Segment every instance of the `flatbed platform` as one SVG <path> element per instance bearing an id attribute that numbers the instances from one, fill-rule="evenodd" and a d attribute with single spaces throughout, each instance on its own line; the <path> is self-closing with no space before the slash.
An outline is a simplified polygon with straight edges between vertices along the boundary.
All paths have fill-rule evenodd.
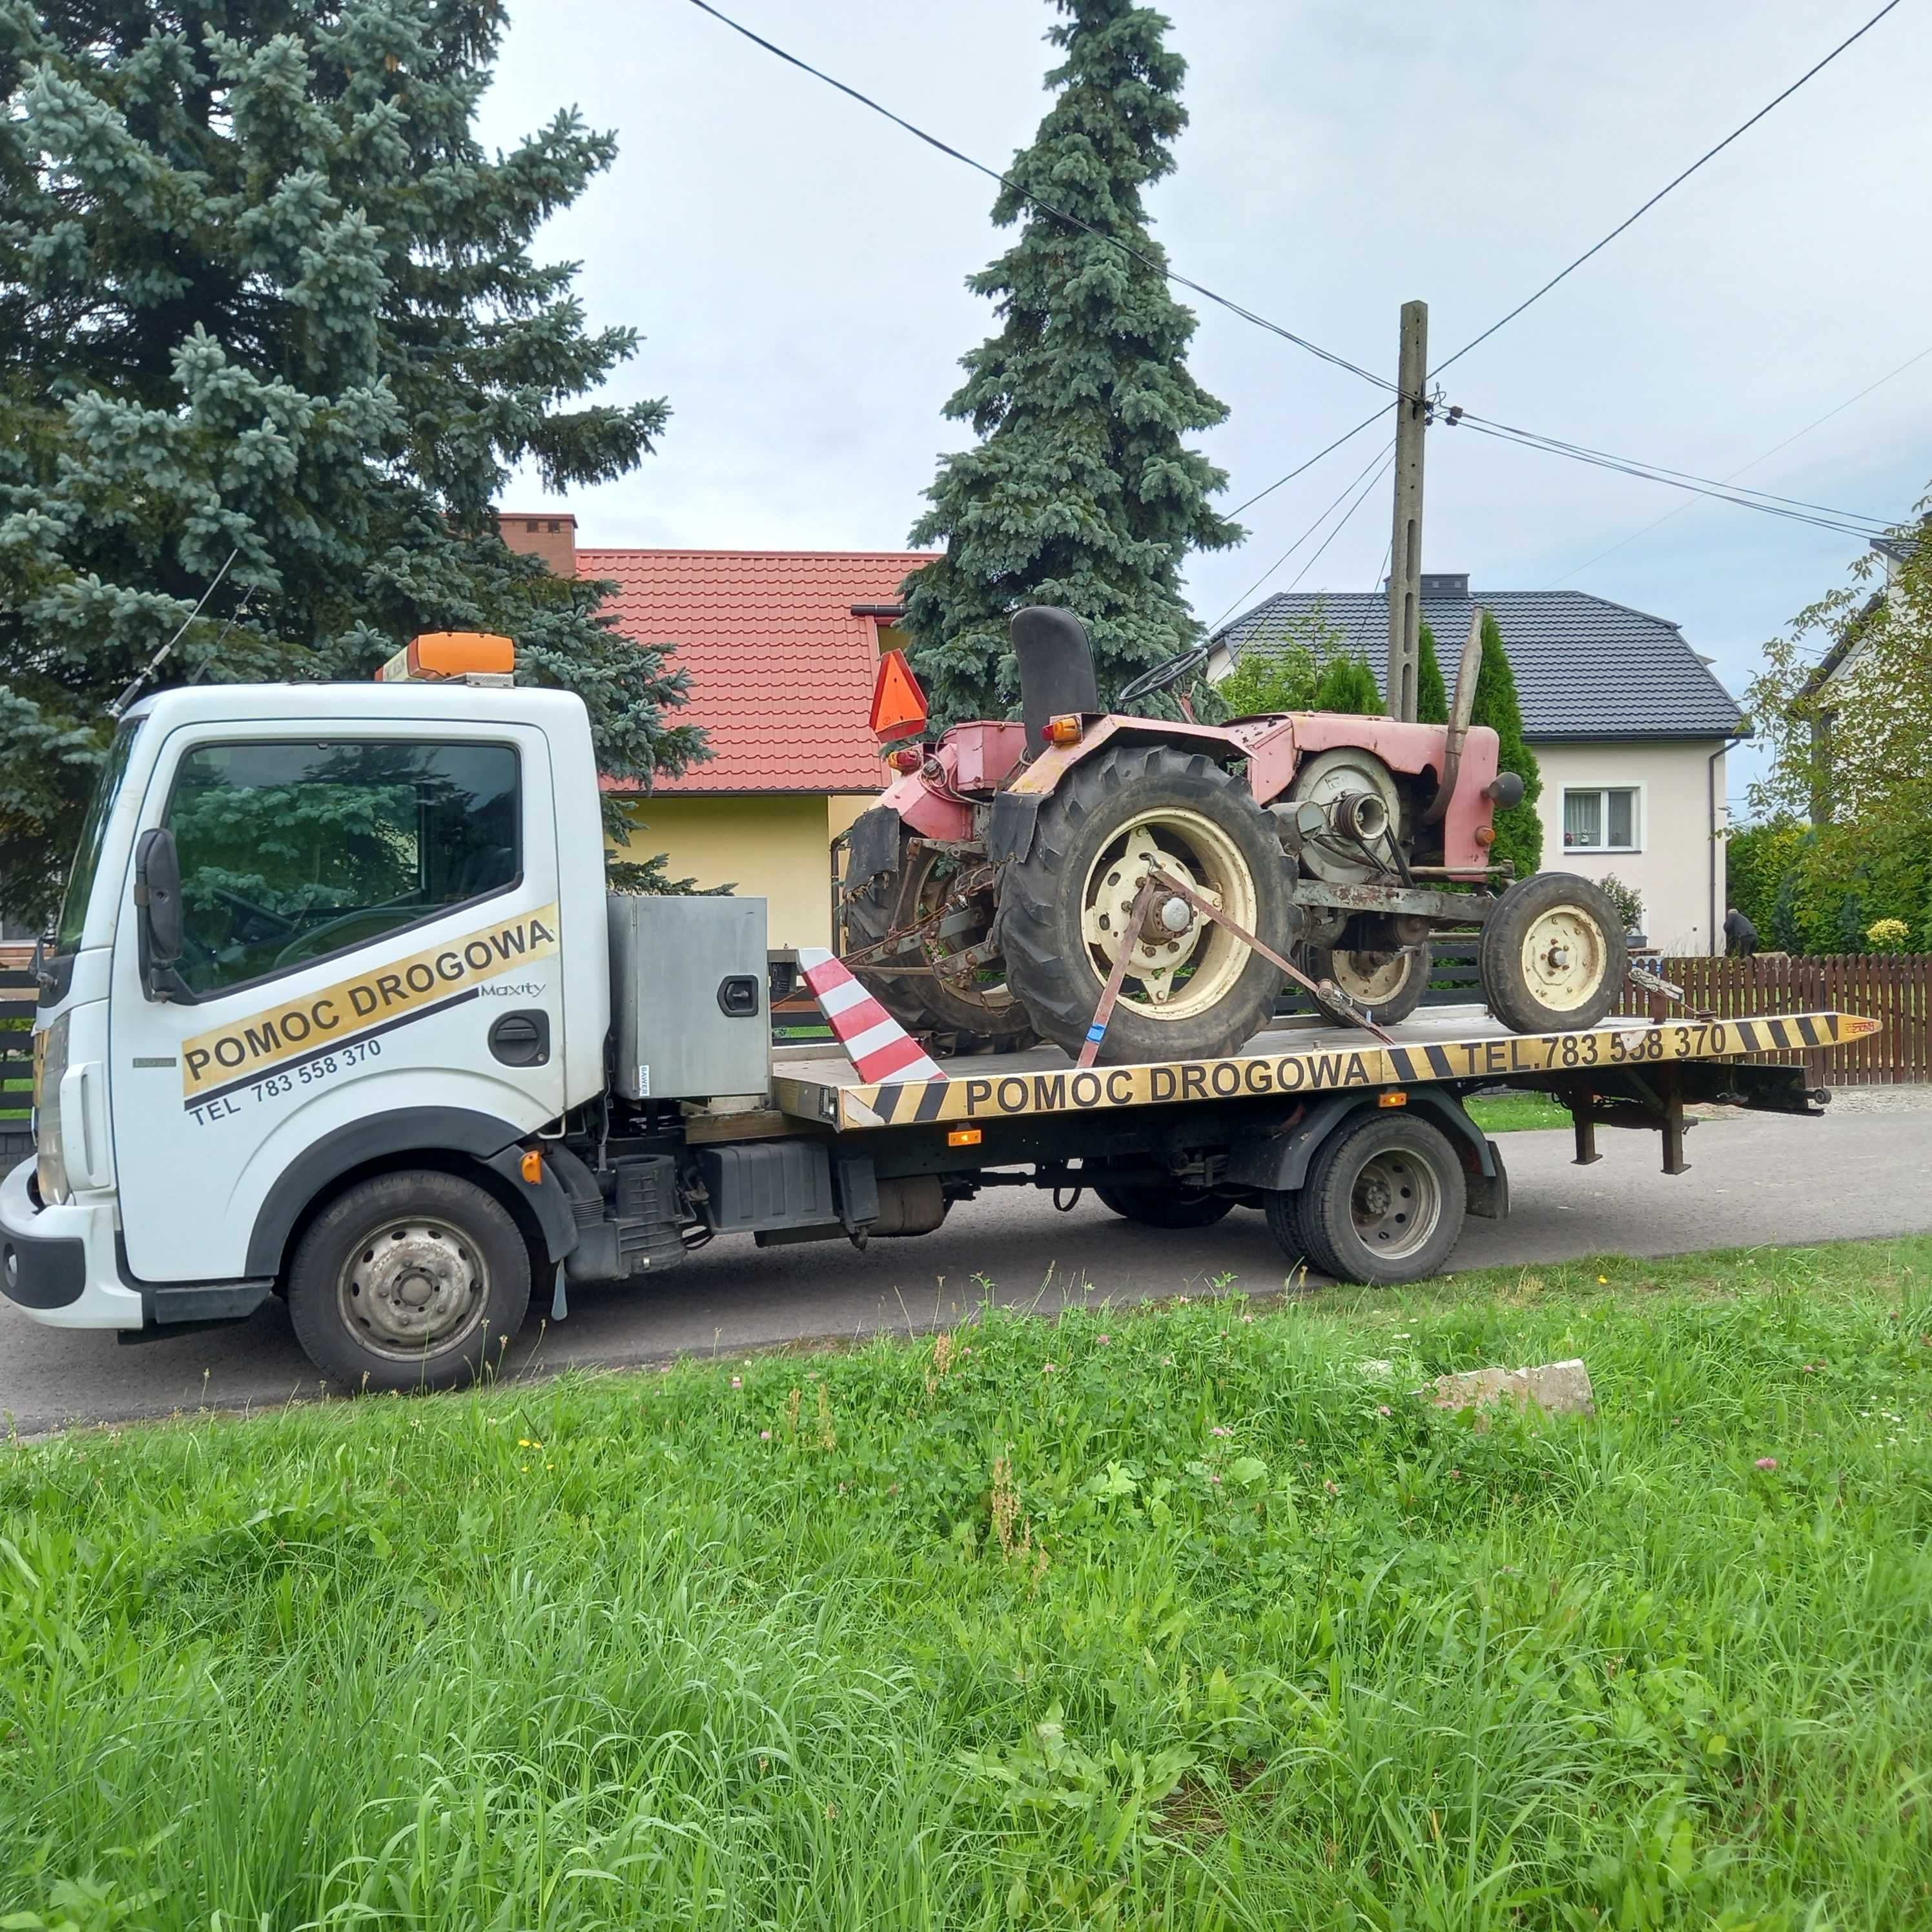
<path id="1" fill-rule="evenodd" d="M 897 1083 L 865 1082 L 843 1055 L 819 1048 L 781 1049 L 773 1056 L 773 1101 L 785 1116 L 843 1131 L 990 1120 L 1451 1082 L 1526 1082 L 1537 1076 L 1585 1078 L 1592 1072 L 1830 1046 L 1877 1031 L 1878 1021 L 1830 1011 L 1741 1018 L 1614 1019 L 1588 1031 L 1516 1034 L 1475 1006 L 1433 1008 L 1390 1030 L 1393 1043 L 1385 1046 L 1360 1029 L 1314 1018 L 1283 1022 L 1256 1036 L 1238 1054 L 1217 1059 L 1102 1066 L 1082 1072 L 1056 1047 L 943 1060 L 940 1079 Z"/>

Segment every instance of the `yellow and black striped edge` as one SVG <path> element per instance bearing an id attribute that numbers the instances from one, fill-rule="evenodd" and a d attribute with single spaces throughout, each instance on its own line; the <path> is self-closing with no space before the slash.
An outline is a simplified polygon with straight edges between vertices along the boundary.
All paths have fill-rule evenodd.
<path id="1" fill-rule="evenodd" d="M 1177 1102 L 1397 1086 L 1440 1079 L 1505 1078 L 1523 1074 L 1568 1073 L 1748 1053 L 1828 1048 L 1877 1032 L 1880 1022 L 1858 1016 L 1822 1012 L 1726 1020 L 1622 1023 L 1586 1032 L 1495 1036 L 1470 1040 L 1340 1048 L 1073 1070 L 1064 1068 L 973 1074 L 964 1066 L 944 1081 L 839 1085 L 782 1076 L 774 1082 L 778 1106 L 790 1116 L 852 1130 L 1004 1118 Z"/>

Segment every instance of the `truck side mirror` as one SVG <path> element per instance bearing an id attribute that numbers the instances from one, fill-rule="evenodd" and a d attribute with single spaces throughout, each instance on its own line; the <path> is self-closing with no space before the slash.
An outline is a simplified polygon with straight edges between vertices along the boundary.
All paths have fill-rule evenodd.
<path id="1" fill-rule="evenodd" d="M 134 902 L 140 913 L 140 937 L 144 981 L 151 997 L 172 1000 L 186 992 L 175 968 L 183 950 L 183 919 L 178 853 L 173 832 L 166 828 L 154 828 L 142 833 L 136 848 Z"/>

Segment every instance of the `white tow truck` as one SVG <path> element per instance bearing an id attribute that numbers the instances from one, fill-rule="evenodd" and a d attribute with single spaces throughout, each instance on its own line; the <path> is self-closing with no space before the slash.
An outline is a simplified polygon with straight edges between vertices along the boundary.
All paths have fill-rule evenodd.
<path id="1" fill-rule="evenodd" d="M 351 1389 L 451 1386 L 477 1375 L 537 1298 L 561 1310 L 568 1283 L 646 1282 L 718 1234 L 752 1234 L 758 1245 L 924 1233 L 986 1186 L 1090 1188 L 1112 1210 L 1153 1228 L 1204 1230 L 1238 1206 L 1262 1209 L 1288 1258 L 1357 1280 L 1402 1281 L 1441 1269 L 1468 1214 L 1508 1210 L 1502 1157 L 1463 1109 L 1468 1091 L 1502 1084 L 1552 1090 L 1572 1106 L 1582 1160 L 1600 1123 L 1660 1130 L 1666 1172 L 1681 1172 L 1686 1100 L 1816 1114 L 1802 1070 L 1738 1058 L 1856 1038 L 1876 1023 L 1842 1014 L 1618 1019 L 1587 1032 L 1516 1035 L 1469 1010 L 1427 1012 L 1382 1040 L 1322 1020 L 1286 1022 L 1224 1058 L 1079 1069 L 1053 1048 L 910 1065 L 878 1080 L 828 1048 L 772 1049 L 763 901 L 608 894 L 596 769 L 585 709 L 572 694 L 511 686 L 502 640 L 420 640 L 374 684 L 196 686 L 146 698 L 120 723 L 83 829 L 58 927 L 44 956 L 34 1037 L 37 1155 L 0 1180 L 0 1288 L 38 1322 L 144 1340 L 246 1318 L 278 1294 L 317 1367 Z"/>

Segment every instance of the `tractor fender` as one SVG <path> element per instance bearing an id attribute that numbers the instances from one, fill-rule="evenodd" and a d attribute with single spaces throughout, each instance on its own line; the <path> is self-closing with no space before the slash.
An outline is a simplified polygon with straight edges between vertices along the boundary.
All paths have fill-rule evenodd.
<path id="1" fill-rule="evenodd" d="M 1078 741 L 1069 745 L 1050 745 L 1022 769 L 1007 790 L 1007 794 L 1040 797 L 1052 794 L 1068 771 L 1114 742 L 1168 745 L 1183 751 L 1202 752 L 1224 764 L 1247 756 L 1246 746 L 1222 728 L 1110 714 L 1088 725 Z"/>

